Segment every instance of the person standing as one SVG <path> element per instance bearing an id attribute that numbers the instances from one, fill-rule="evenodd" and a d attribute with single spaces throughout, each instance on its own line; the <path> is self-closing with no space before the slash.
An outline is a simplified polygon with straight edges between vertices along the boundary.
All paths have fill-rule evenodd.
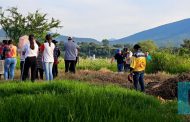
<path id="1" fill-rule="evenodd" d="M 39 52 L 36 60 L 37 60 L 36 65 L 36 79 L 40 80 L 38 79 L 43 80 L 43 75 L 44 71 L 43 68 L 43 64 L 42 57 L 43 59 L 43 54 L 40 50 L 40 48 L 39 48 Z M 41 47 L 41 43 L 38 41 L 35 42 L 37 43 L 38 47 Z M 39 76 L 40 74 L 40 78 Z"/>
<path id="2" fill-rule="evenodd" d="M 124 51 L 123 57 L 124 56 L 125 59 L 124 64 L 124 71 L 127 72 L 131 69 L 130 68 L 131 58 L 133 54 L 132 53 L 128 48 L 124 48 L 123 52 Z"/>
<path id="3" fill-rule="evenodd" d="M 111 63 L 115 60 L 113 59 L 117 60 L 117 65 L 118 73 L 122 73 L 124 65 L 124 58 L 122 53 L 120 49 L 118 49 L 117 48 L 116 53 L 114 57 L 112 57 Z"/>
<path id="4" fill-rule="evenodd" d="M 33 34 L 29 35 L 29 43 L 24 46 L 23 52 L 25 55 L 24 69 L 22 77 L 22 80 L 25 81 L 28 75 L 29 69 L 30 67 L 31 69 L 31 81 L 34 82 L 36 77 L 36 61 L 38 54 L 38 48 L 39 48 L 35 41 L 35 38 Z"/>
<path id="5" fill-rule="evenodd" d="M 76 65 L 75 66 L 76 61 L 76 57 L 77 57 L 76 53 L 76 49 L 79 49 L 79 46 L 73 42 L 71 37 L 69 37 L 68 40 L 67 44 L 66 42 L 64 46 L 65 52 L 64 61 L 65 59 L 65 73 L 69 72 L 70 71 L 71 73 L 75 73 L 76 71 L 75 67 Z"/>
<path id="6" fill-rule="evenodd" d="M 141 51 L 141 47 L 137 44 L 133 47 L 134 49 L 134 53 L 131 59 L 130 71 L 133 76 L 134 87 L 137 91 L 138 87 L 138 83 L 140 84 L 141 90 L 143 93 L 145 89 L 144 86 L 144 74 L 146 66 L 146 58 L 145 54 Z"/>
<path id="7" fill-rule="evenodd" d="M 5 58 L 4 71 L 4 79 L 7 80 L 9 79 L 12 80 L 14 79 L 14 73 L 17 61 L 16 59 L 17 47 L 13 45 L 12 40 L 9 40 L 8 43 L 8 45 L 4 47 L 3 51 L 4 53 Z"/>
<path id="8" fill-rule="evenodd" d="M 52 71 L 54 61 L 54 57 L 53 53 L 54 55 L 54 50 L 55 46 L 52 42 L 52 38 L 50 34 L 46 35 L 46 40 L 44 44 L 42 45 L 40 50 L 43 52 L 43 56 L 44 68 L 45 72 L 46 80 L 49 81 L 53 80 L 53 76 Z"/>
<path id="9" fill-rule="evenodd" d="M 52 42 L 53 42 L 55 46 L 54 51 L 54 61 L 53 68 L 52 73 L 53 71 L 53 76 L 54 78 L 58 76 L 58 66 L 59 62 L 58 59 L 60 55 L 60 50 L 58 46 L 57 45 L 56 46 L 57 42 L 56 40 L 52 40 Z"/>
<path id="10" fill-rule="evenodd" d="M 25 45 L 29 43 L 28 36 L 25 35 L 25 36 L 20 37 L 19 39 L 18 48 L 18 52 L 20 55 L 20 70 L 21 78 L 22 78 L 24 67 L 25 56 L 25 52 L 23 50 Z"/>

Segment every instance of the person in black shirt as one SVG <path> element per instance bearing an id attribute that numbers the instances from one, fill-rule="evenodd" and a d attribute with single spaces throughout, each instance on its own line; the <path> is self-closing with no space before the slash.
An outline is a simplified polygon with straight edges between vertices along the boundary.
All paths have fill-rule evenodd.
<path id="1" fill-rule="evenodd" d="M 124 57 L 120 49 L 118 49 L 117 52 L 113 58 L 112 56 L 111 64 L 115 59 L 117 62 L 117 68 L 119 73 L 123 71 L 124 61 Z"/>

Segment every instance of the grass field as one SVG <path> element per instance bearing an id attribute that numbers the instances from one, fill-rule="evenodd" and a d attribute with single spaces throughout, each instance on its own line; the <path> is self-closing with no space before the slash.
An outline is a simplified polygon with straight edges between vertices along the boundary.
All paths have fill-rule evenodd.
<path id="1" fill-rule="evenodd" d="M 170 102 L 162 103 L 154 97 L 146 95 L 142 93 L 131 90 L 125 89 L 118 86 L 108 85 L 109 86 L 99 85 L 91 85 L 86 83 L 82 83 L 77 81 L 72 81 L 64 80 L 50 83 L 41 82 L 33 83 L 28 82 L 24 83 L 2 83 L 0 86 L 0 122 L 21 121 L 42 121 L 49 122 L 54 121 L 58 122 L 62 121 L 85 122 L 99 122 L 103 121 L 110 122 L 124 122 L 128 121 L 135 122 L 141 122 L 139 121 L 150 122 L 156 121 L 175 122 L 182 121 L 183 119 L 181 116 L 177 115 L 177 102 Z"/>

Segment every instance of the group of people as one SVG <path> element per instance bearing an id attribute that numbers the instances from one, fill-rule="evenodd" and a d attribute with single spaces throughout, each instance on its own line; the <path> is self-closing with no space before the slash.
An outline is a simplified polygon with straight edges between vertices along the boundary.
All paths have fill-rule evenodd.
<path id="1" fill-rule="evenodd" d="M 132 53 L 128 48 L 124 48 L 123 51 L 120 49 L 118 49 L 114 57 L 112 58 L 111 63 L 115 60 L 117 61 L 117 68 L 119 73 L 123 73 L 123 70 L 127 72 L 128 70 L 130 73 L 128 77 L 128 78 L 130 81 L 133 80 L 134 87 L 137 91 L 138 87 L 138 82 L 140 85 L 142 93 L 145 90 L 144 85 L 144 74 L 146 66 L 146 62 L 147 60 L 151 60 L 151 56 L 147 53 L 149 52 L 144 53 L 142 52 L 141 47 L 141 46 L 137 44 L 133 47 L 134 52 Z"/>
<path id="2" fill-rule="evenodd" d="M 44 43 L 41 43 L 34 38 L 36 37 L 32 34 L 28 36 L 26 36 L 26 35 L 19 38 L 19 40 L 18 47 L 14 45 L 13 44 L 12 40 L 3 40 L 3 42 L 0 46 L 0 56 L 1 60 L 4 60 L 4 79 L 7 80 L 13 80 L 14 78 L 14 73 L 17 62 L 17 54 L 21 55 L 20 56 L 20 77 L 23 82 L 29 78 L 31 78 L 32 83 L 33 82 L 37 79 L 43 80 L 43 75 L 45 71 L 45 77 L 47 81 L 50 81 L 54 79 L 58 74 L 58 65 L 59 61 L 58 59 L 61 53 L 60 49 L 59 48 L 56 44 L 57 44 L 57 40 L 52 40 L 52 36 L 49 34 L 46 35 Z M 75 73 L 75 70 L 79 46 L 73 42 L 71 37 L 68 37 L 68 42 L 64 44 L 65 54 L 65 72 L 70 72 Z M 31 69 L 30 71 L 28 70 Z"/>
<path id="3" fill-rule="evenodd" d="M 52 40 L 52 36 L 49 34 L 46 35 L 44 43 L 41 43 L 34 38 L 36 37 L 32 34 L 28 36 L 23 36 L 19 38 L 18 47 L 13 44 L 12 40 L 3 40 L 3 42 L 0 46 L 0 56 L 1 60 L 4 60 L 4 80 L 14 80 L 14 73 L 17 61 L 16 56 L 17 58 L 17 53 L 20 54 L 20 77 L 22 81 L 28 80 L 29 76 L 34 83 L 35 79 L 39 79 L 43 80 L 43 75 L 45 71 L 45 77 L 47 81 L 50 81 L 58 75 L 58 65 L 59 61 L 58 59 L 61 53 L 59 47 L 56 46 L 57 40 Z M 137 91 L 138 87 L 138 82 L 141 87 L 141 91 L 145 91 L 144 84 L 144 73 L 146 66 L 146 59 L 150 60 L 150 55 L 147 53 L 143 53 L 140 46 L 137 44 L 133 46 L 134 51 L 133 53 L 127 48 L 122 49 L 124 50 L 118 49 L 116 52 L 115 56 L 112 58 L 111 63 L 115 60 L 117 61 L 117 68 L 119 73 L 123 72 L 123 71 L 131 73 L 128 77 L 129 80 L 133 80 L 134 86 Z M 64 55 L 65 67 L 65 73 L 72 72 L 70 73 L 75 73 L 76 71 L 75 69 L 78 57 L 79 46 L 75 43 L 71 37 L 69 37 L 68 42 L 64 43 L 65 57 Z M 31 69 L 31 71 L 28 70 Z"/>

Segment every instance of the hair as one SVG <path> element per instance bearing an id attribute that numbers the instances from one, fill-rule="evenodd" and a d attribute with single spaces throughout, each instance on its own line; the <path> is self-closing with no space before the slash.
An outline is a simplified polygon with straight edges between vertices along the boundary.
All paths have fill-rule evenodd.
<path id="1" fill-rule="evenodd" d="M 138 50 L 141 49 L 141 46 L 137 44 L 135 44 L 133 48 L 134 50 Z"/>
<path id="2" fill-rule="evenodd" d="M 51 47 L 51 43 L 52 37 L 50 34 L 47 34 L 46 37 L 47 42 L 48 42 L 50 47 Z"/>
<path id="3" fill-rule="evenodd" d="M 34 35 L 32 34 L 30 35 L 29 36 L 30 47 L 33 51 L 35 49 L 34 42 Z"/>
<path id="4" fill-rule="evenodd" d="M 13 42 L 12 40 L 8 40 L 8 43 L 9 45 L 14 43 Z"/>
<path id="5" fill-rule="evenodd" d="M 3 40 L 3 44 L 8 44 L 8 40 Z"/>

